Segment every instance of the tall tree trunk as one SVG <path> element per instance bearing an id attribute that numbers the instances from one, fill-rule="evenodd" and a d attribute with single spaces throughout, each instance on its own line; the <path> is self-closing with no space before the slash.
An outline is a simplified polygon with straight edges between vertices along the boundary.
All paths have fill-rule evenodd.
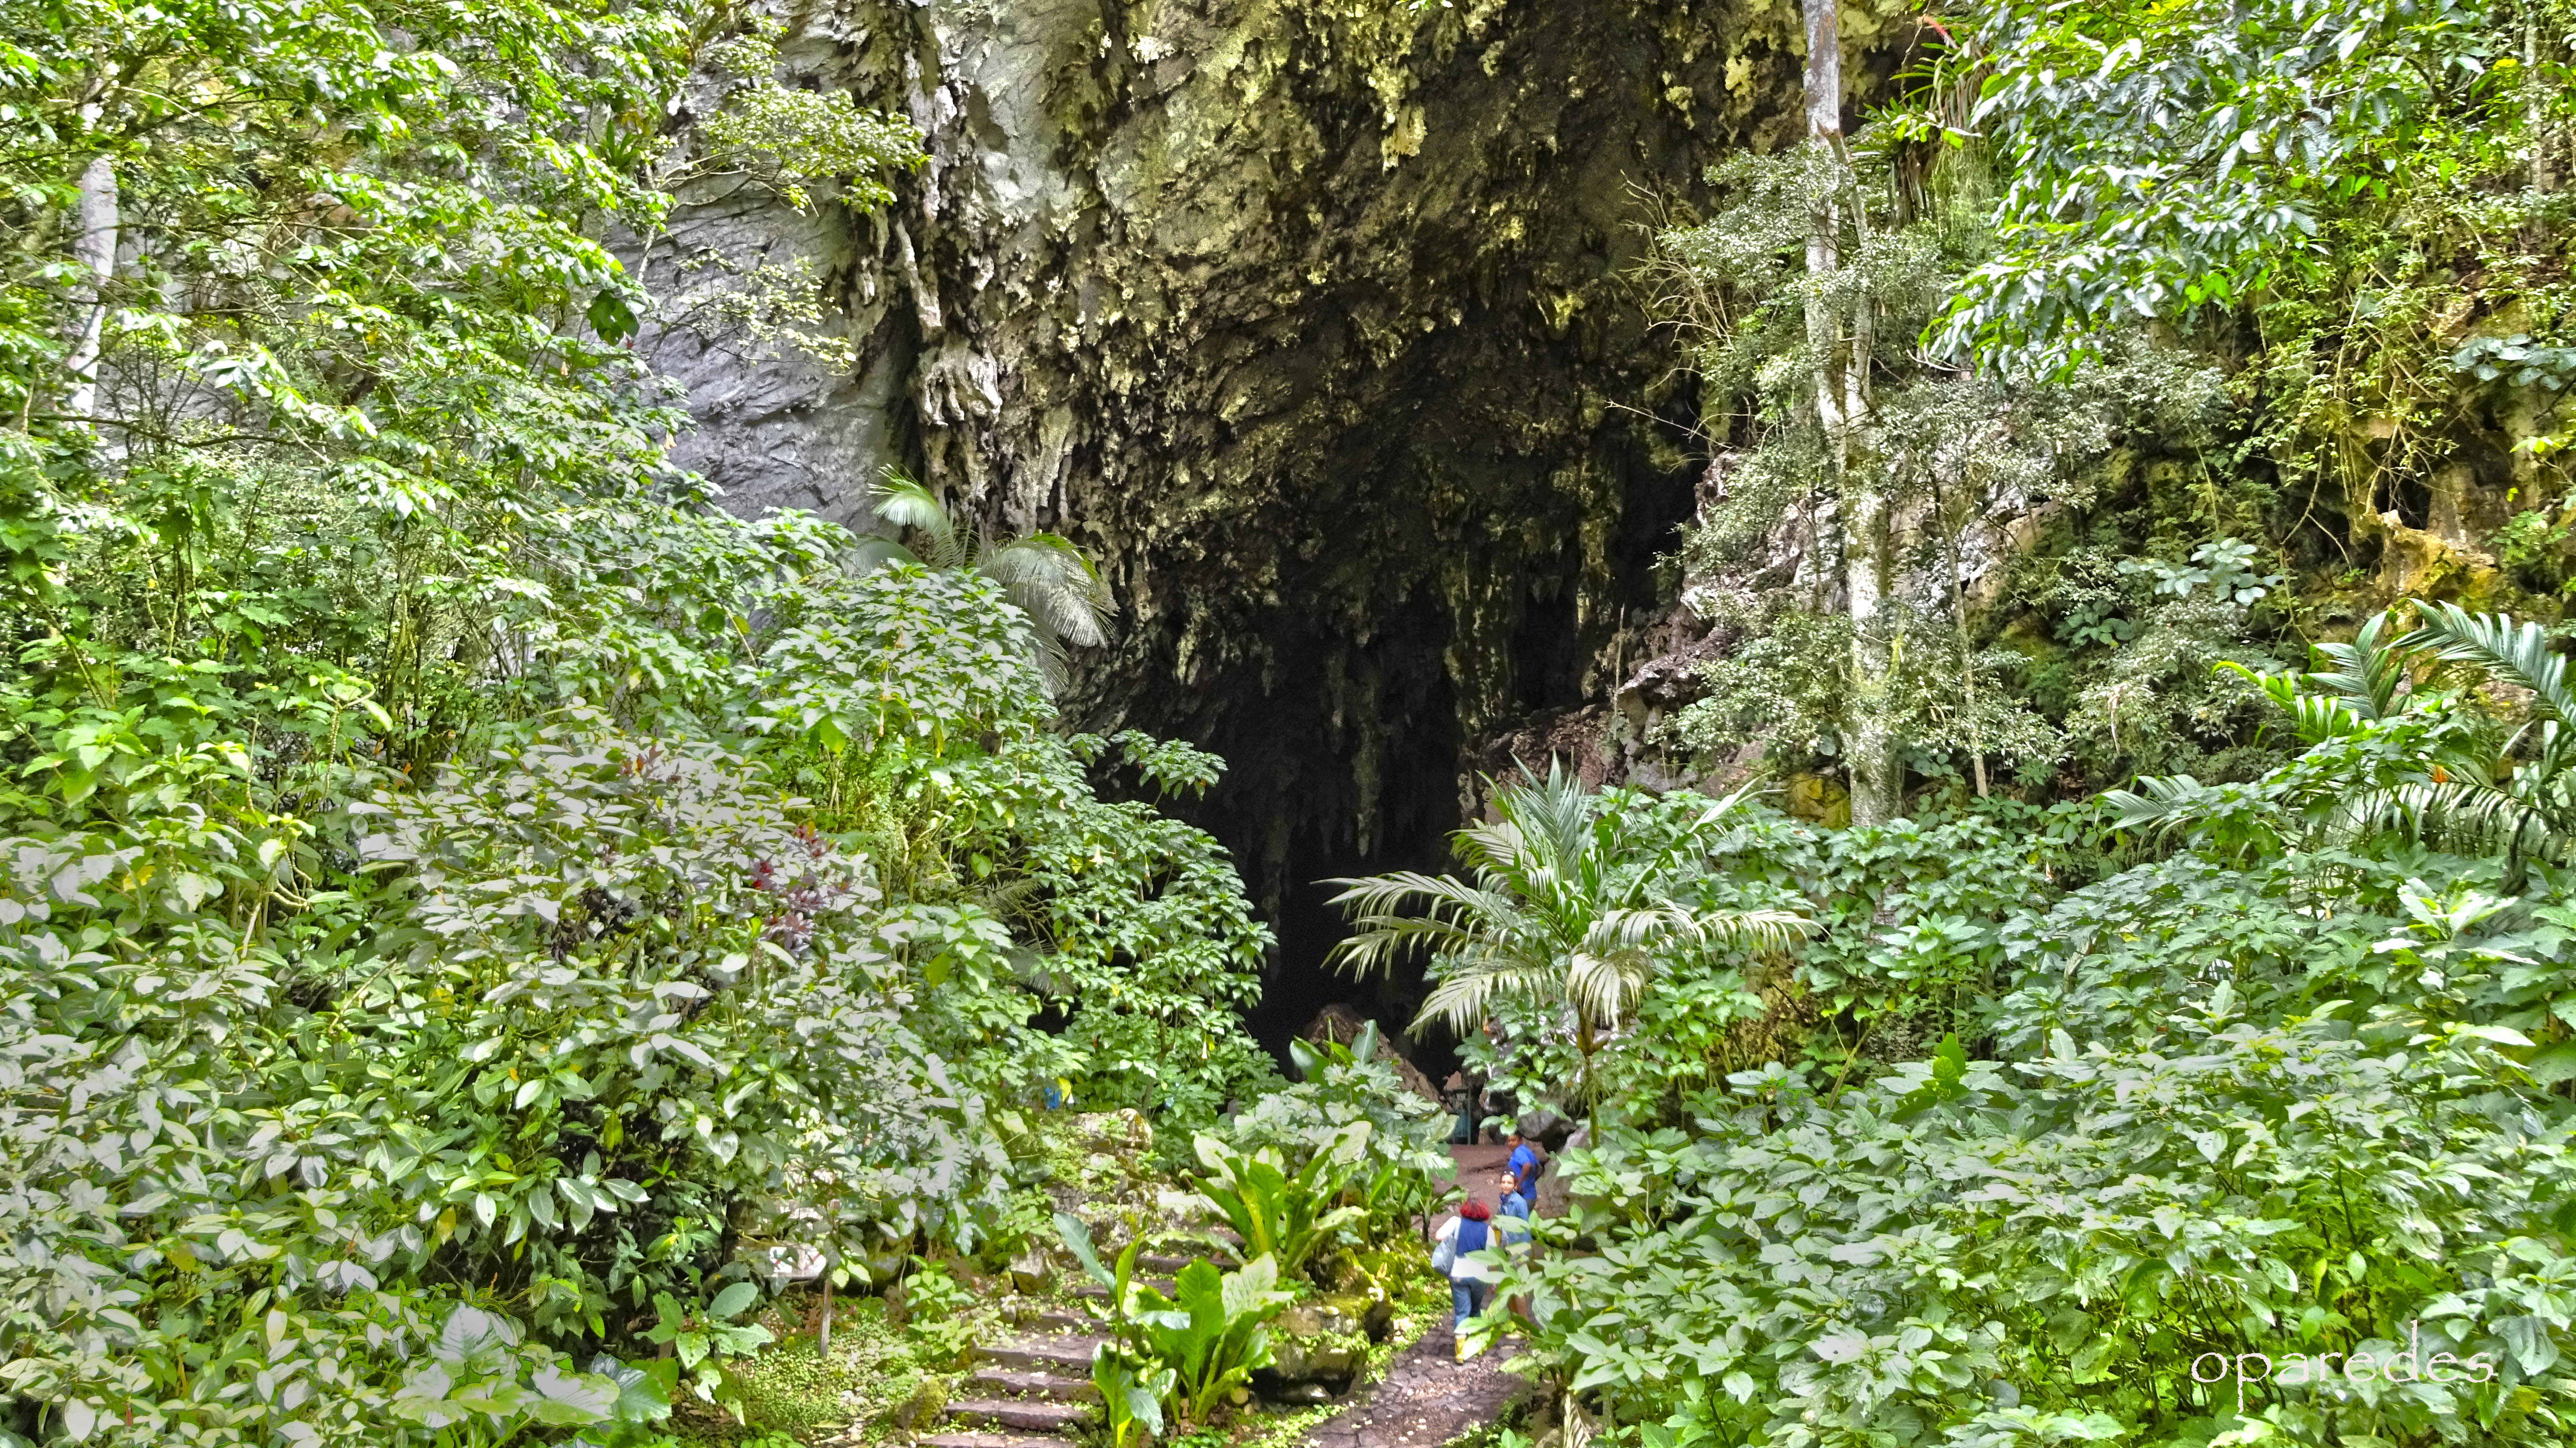
<path id="1" fill-rule="evenodd" d="M 2525 0 L 2523 8 L 2522 84 L 2525 96 L 2526 128 L 2528 133 L 2530 184 L 2534 191 L 2546 192 L 2552 189 L 2552 176 L 2549 164 L 2546 99 L 2548 89 L 2540 70 L 2542 48 L 2539 7 L 2535 0 Z"/>
<path id="2" fill-rule="evenodd" d="M 77 333 L 64 362 L 70 382 L 66 395 L 66 411 L 76 417 L 94 416 L 96 401 L 96 372 L 101 350 L 108 286 L 113 274 L 120 222 L 118 187 L 112 160 L 102 155 L 89 162 L 78 181 L 77 231 L 73 241 L 73 257 L 84 274 Z"/>
<path id="3" fill-rule="evenodd" d="M 1979 712 L 1974 657 L 1965 592 L 1962 536 L 1971 523 L 1973 512 L 1952 519 L 1935 474 L 1935 516 L 1947 540 L 1950 582 L 1958 647 L 1960 651 L 1963 706 L 1968 725 L 1975 787 L 1979 799 L 1990 797 Z"/>
<path id="4" fill-rule="evenodd" d="M 1865 460 L 1854 456 L 1856 427 L 1869 410 L 1869 359 L 1874 342 L 1872 305 L 1861 289 L 1838 287 L 1845 157 L 1840 118 L 1842 95 L 1838 15 L 1835 0 L 1803 0 L 1807 48 L 1804 76 L 1807 140 L 1836 179 L 1814 202 L 1806 250 L 1810 287 L 1805 322 L 1815 362 L 1814 394 L 1829 470 L 1838 496 L 1846 608 L 1852 628 L 1851 660 L 1853 695 L 1844 743 L 1854 824 L 1876 824 L 1894 816 L 1900 804 L 1901 776 L 1884 708 L 1891 658 L 1884 624 L 1887 541 L 1886 507 Z M 1848 290 L 1848 317 L 1837 304 L 1837 295 Z M 1866 220 L 1856 213 L 1849 220 L 1859 226 Z"/>

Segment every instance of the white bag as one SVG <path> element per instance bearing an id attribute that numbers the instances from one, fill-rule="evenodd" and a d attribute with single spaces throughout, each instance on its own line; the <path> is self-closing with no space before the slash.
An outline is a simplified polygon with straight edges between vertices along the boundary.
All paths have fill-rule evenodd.
<path id="1" fill-rule="evenodd" d="M 1451 1274 L 1456 1262 L 1456 1241 L 1455 1222 L 1443 1229 L 1434 1246 L 1430 1261 L 1431 1267 L 1445 1277 Z"/>

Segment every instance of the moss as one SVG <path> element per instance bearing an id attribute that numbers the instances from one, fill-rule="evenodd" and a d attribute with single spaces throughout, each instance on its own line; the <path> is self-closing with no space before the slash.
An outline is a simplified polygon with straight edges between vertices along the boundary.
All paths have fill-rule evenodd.
<path id="1" fill-rule="evenodd" d="M 759 1427 L 793 1432 L 848 1422 L 853 1412 L 848 1399 L 862 1395 L 869 1374 L 858 1369 L 856 1356 L 838 1351 L 828 1360 L 817 1353 L 812 1339 L 786 1342 L 752 1360 L 743 1374 L 745 1419 Z"/>

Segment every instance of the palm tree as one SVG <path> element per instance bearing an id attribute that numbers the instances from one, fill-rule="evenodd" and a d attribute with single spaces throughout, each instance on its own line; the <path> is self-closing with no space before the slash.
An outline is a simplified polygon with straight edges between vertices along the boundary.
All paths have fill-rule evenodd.
<path id="1" fill-rule="evenodd" d="M 2567 660 L 2552 649 L 2543 626 L 2504 615 L 2477 615 L 2447 603 L 2419 604 L 2419 626 L 2395 644 L 2396 652 L 2462 672 L 2475 685 L 2501 685 L 2524 694 L 2528 720 L 2508 733 L 2481 731 L 2471 737 L 2487 748 L 2445 751 L 2420 780 L 2397 790 L 2389 803 L 2391 820 L 2410 834 L 2455 846 L 2502 848 L 2505 889 L 2519 894 L 2533 857 L 2564 863 L 2576 845 L 2576 697 L 2567 677 Z"/>
<path id="2" fill-rule="evenodd" d="M 2394 609 L 2367 620 L 2352 643 L 2317 646 L 2331 669 L 2260 676 L 2233 665 L 2289 711 L 2307 755 L 2254 786 L 2207 786 L 2188 776 L 2140 779 L 2139 792 L 2109 791 L 2122 827 L 2211 835 L 2223 824 L 2250 819 L 2257 827 L 2238 834 L 2277 850 L 2292 834 L 2308 845 L 2345 844 L 2383 833 L 2454 850 L 2495 850 L 2503 856 L 2503 888 L 2519 894 L 2534 858 L 2564 863 L 2576 855 L 2576 693 L 2542 626 L 2503 615 L 2478 615 L 2448 603 L 2418 603 L 2419 626 L 2397 637 Z M 2508 732 L 2466 705 L 2461 693 L 2429 687 L 2447 673 L 2475 690 L 2503 686 L 2521 698 L 2529 720 Z"/>
<path id="3" fill-rule="evenodd" d="M 863 538 L 854 556 L 855 570 L 863 573 L 890 562 L 917 563 L 930 568 L 970 570 L 992 580 L 1031 621 L 1036 662 L 1051 691 L 1062 683 L 1066 645 L 1097 646 L 1107 641 L 1104 620 L 1113 605 L 1104 581 L 1076 545 L 1058 533 L 1038 532 L 996 543 L 962 533 L 941 500 L 926 486 L 888 465 L 868 498 L 881 526 L 915 534 L 922 551 L 907 548 L 898 536 L 880 535 Z"/>
<path id="4" fill-rule="evenodd" d="M 1324 882 L 1345 888 L 1332 902 L 1343 907 L 1360 930 L 1337 945 L 1332 960 L 1358 974 L 1389 966 L 1410 951 L 1427 951 L 1439 982 L 1410 1028 L 1417 1034 L 1437 1021 L 1464 1037 L 1501 1001 L 1520 1000 L 1559 1007 L 1570 1015 L 1581 1066 L 1575 1092 L 1588 1101 L 1593 1093 L 1595 1057 L 1644 993 L 1665 958 L 1719 947 L 1766 948 L 1784 944 L 1813 928 L 1806 918 L 1786 910 L 1706 910 L 1675 901 L 1665 892 L 1678 876 L 1696 868 L 1712 829 L 1741 802 L 1743 790 L 1716 802 L 1679 839 L 1653 850 L 1554 761 L 1544 782 L 1523 770 L 1523 783 L 1498 792 L 1494 819 L 1456 832 L 1452 850 L 1473 872 L 1473 881 L 1408 871 Z"/>

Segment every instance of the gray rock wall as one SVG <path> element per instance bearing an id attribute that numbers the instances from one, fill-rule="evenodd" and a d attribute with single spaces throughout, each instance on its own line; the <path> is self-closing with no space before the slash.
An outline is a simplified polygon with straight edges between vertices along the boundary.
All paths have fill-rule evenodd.
<path id="1" fill-rule="evenodd" d="M 685 220 L 682 239 L 797 251 L 824 266 L 861 360 L 846 376 L 804 363 L 665 349 L 663 363 L 691 383 L 704 426 L 688 454 L 745 510 L 788 504 L 863 524 L 859 489 L 882 460 L 917 467 L 997 530 L 1052 526 L 1083 543 L 1115 585 L 1117 641 L 1083 660 L 1066 707 L 1086 727 L 1144 727 L 1219 749 L 1233 770 L 1206 814 L 1291 938 L 1323 926 L 1307 883 L 1319 874 L 1434 853 L 1457 812 L 1460 768 L 1474 742 L 1542 705 L 1572 703 L 1597 652 L 1656 607 L 1650 565 L 1692 503 L 1688 403 L 1630 277 L 1656 192 L 1689 201 L 1704 166 L 1729 149 L 1792 138 L 1799 65 L 1794 4 L 1665 0 L 1464 0 L 1412 10 L 1398 0 L 937 0 L 921 5 L 827 2 L 789 15 L 791 70 L 913 115 L 930 137 L 931 161 L 881 216 L 708 209 Z M 1880 37 L 1864 15 L 1846 22 L 1856 51 Z"/>

